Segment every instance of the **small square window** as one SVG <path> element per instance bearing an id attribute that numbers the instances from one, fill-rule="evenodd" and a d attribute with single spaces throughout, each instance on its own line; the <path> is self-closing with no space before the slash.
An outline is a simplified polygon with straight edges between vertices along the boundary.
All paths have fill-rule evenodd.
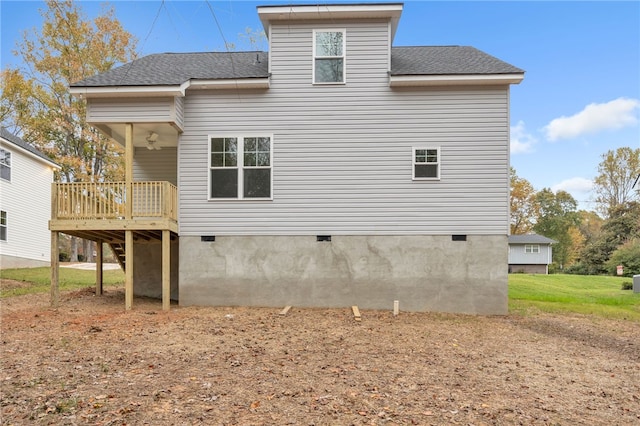
<path id="1" fill-rule="evenodd" d="M 421 147 L 417 148 L 413 148 L 413 180 L 438 180 L 440 177 L 440 149 L 437 147 Z"/>

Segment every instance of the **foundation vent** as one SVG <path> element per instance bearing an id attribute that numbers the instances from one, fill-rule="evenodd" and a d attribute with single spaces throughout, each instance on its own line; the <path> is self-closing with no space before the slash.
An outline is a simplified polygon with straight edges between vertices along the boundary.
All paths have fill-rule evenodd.
<path id="1" fill-rule="evenodd" d="M 319 242 L 330 242 L 331 240 L 331 236 L 329 235 L 317 235 L 316 239 L 318 243 Z"/>
<path id="2" fill-rule="evenodd" d="M 201 242 L 215 242 L 215 236 L 201 236 Z"/>

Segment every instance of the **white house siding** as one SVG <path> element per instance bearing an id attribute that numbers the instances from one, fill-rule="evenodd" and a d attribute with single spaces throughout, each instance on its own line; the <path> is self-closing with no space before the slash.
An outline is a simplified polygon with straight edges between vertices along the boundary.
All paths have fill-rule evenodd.
<path id="1" fill-rule="evenodd" d="M 388 28 L 386 23 L 372 21 L 354 24 L 339 21 L 332 25 L 290 24 L 271 27 L 271 84 L 268 90 L 189 91 L 185 101 L 185 130 L 179 141 L 180 199 L 180 234 L 184 236 L 215 235 L 445 235 L 453 234 L 506 235 L 508 231 L 508 87 L 406 88 L 388 88 Z M 273 201 L 208 201 L 207 146 L 208 135 L 244 135 L 250 133 L 273 135 Z M 346 85 L 312 85 L 312 32 L 314 28 L 346 28 Z M 441 150 L 441 181 L 412 181 L 412 146 L 439 146 Z"/>
<path id="2" fill-rule="evenodd" d="M 0 210 L 7 212 L 7 241 L 0 241 L 0 268 L 35 266 L 41 266 L 50 264 L 50 233 L 48 229 L 48 222 L 50 218 L 51 200 L 51 185 L 53 181 L 53 168 L 42 160 L 37 159 L 14 145 L 2 142 L 2 148 L 11 152 L 11 182 L 0 179 Z"/>
<path id="3" fill-rule="evenodd" d="M 177 148 L 166 147 L 159 150 L 149 150 L 145 148 L 135 148 L 133 168 L 133 181 L 168 181 L 177 186 Z"/>

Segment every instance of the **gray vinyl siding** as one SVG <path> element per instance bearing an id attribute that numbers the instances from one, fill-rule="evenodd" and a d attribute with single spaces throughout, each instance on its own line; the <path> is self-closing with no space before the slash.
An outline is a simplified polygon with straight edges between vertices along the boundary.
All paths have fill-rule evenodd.
<path id="1" fill-rule="evenodd" d="M 130 122 L 147 123 L 158 123 L 167 122 L 176 124 L 181 129 L 183 124 L 182 105 L 182 100 L 177 100 L 173 97 L 159 98 L 149 97 L 151 98 L 133 98 L 113 99 L 101 98 L 88 100 L 87 105 L 87 121 L 91 123 L 126 123 Z"/>
<path id="2" fill-rule="evenodd" d="M 185 100 L 185 130 L 179 141 L 180 205 L 180 235 L 385 235 L 508 234 L 508 87 L 409 88 L 393 89 L 388 86 L 388 23 L 372 21 L 349 24 L 339 21 L 332 25 L 289 24 L 271 27 L 271 84 L 269 90 L 188 91 Z M 208 201 L 208 135 L 244 135 L 248 133 L 273 135 L 273 201 Z M 346 29 L 346 85 L 312 85 L 312 30 L 319 28 Z M 437 181 L 412 181 L 412 147 L 438 146 L 441 153 L 441 179 Z"/>
<path id="3" fill-rule="evenodd" d="M 135 148 L 133 168 L 133 180 L 137 182 L 140 181 L 168 181 L 177 186 L 177 148 L 166 147 L 159 150 L 149 150 L 145 148 Z"/>
<path id="4" fill-rule="evenodd" d="M 509 244 L 509 264 L 550 264 L 552 260 L 552 246 L 539 244 L 540 249 L 540 253 L 525 253 L 525 244 Z"/>

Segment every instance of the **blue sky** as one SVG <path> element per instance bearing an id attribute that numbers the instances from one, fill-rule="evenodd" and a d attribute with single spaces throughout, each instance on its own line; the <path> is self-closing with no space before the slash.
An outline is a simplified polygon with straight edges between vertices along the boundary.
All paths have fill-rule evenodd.
<path id="1" fill-rule="evenodd" d="M 545 187 L 568 190 L 584 209 L 592 209 L 591 180 L 595 177 L 602 153 L 624 146 L 640 149 L 640 2 L 562 2 L 406 1 L 394 42 L 394 46 L 429 45 L 471 45 L 525 70 L 525 80 L 511 89 L 511 162 L 519 176 L 526 178 L 539 190 Z M 299 4 L 306 1 L 266 1 L 259 1 L 144 1 L 112 1 L 117 17 L 125 28 L 138 38 L 140 55 L 163 52 L 224 50 L 224 40 L 236 43 L 239 50 L 249 47 L 239 35 L 247 28 L 263 29 L 255 11 L 257 5 L 294 3 Z M 0 5 L 1 27 L 1 67 L 20 65 L 11 52 L 23 31 L 41 26 L 39 11 L 45 4 L 39 1 L 2 1 Z M 79 1 L 88 17 L 100 15 L 103 2 Z"/>

